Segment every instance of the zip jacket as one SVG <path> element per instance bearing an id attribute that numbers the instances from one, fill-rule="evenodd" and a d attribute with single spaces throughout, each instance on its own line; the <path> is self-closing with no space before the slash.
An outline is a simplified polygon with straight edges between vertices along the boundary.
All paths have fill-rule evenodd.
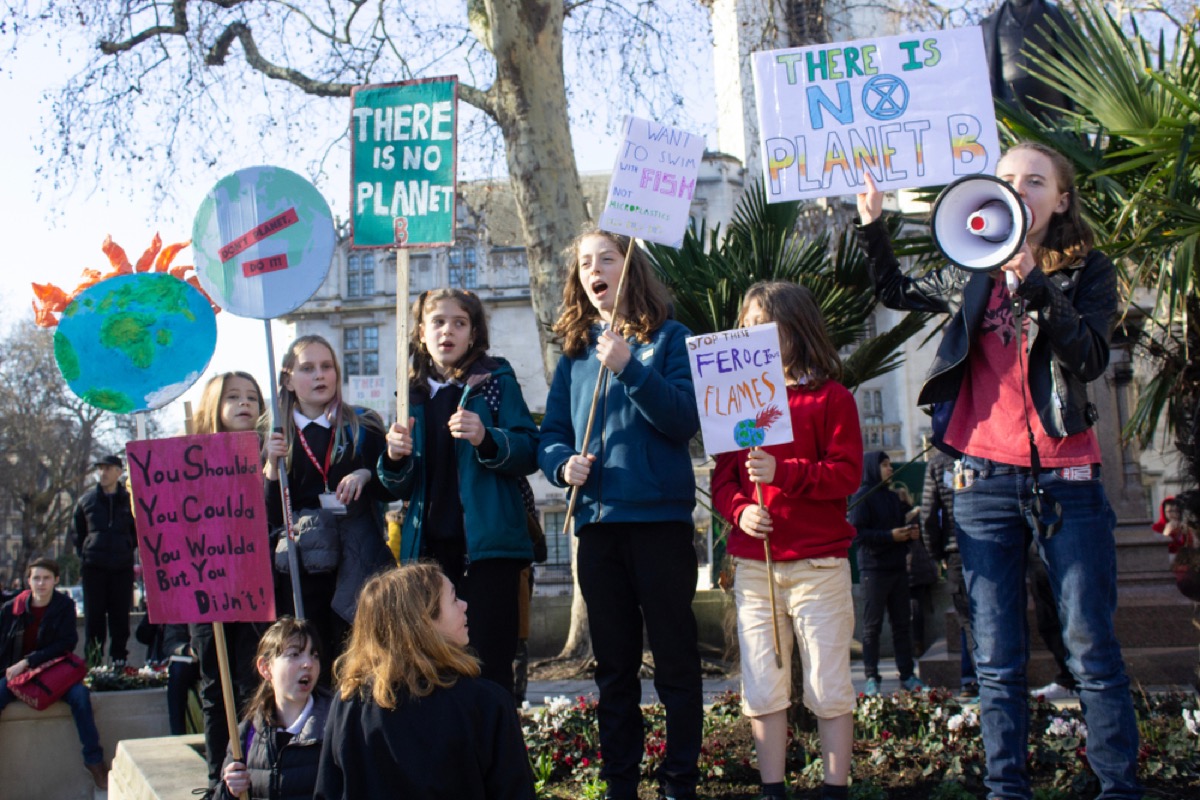
<path id="1" fill-rule="evenodd" d="M 510 364 L 502 358 L 484 360 L 482 374 L 473 371 L 467 382 L 465 408 L 479 415 L 496 450 L 489 458 L 464 438 L 455 440 L 454 447 L 468 558 L 473 561 L 496 558 L 508 558 L 532 561 L 533 553 L 528 531 L 526 511 L 516 478 L 533 473 L 537 467 L 538 432 Z M 428 393 L 414 392 L 411 415 L 414 419 L 412 455 L 394 462 L 385 451 L 378 460 L 378 474 L 383 486 L 408 504 L 402 528 L 400 561 L 410 561 L 420 557 L 426 504 L 428 500 L 425 405 Z M 498 395 L 498 410 L 494 412 L 488 397 Z"/>
<path id="2" fill-rule="evenodd" d="M 107 494 L 97 485 L 82 495 L 76 506 L 74 516 L 74 541 L 77 553 L 85 566 L 114 570 L 133 567 L 136 547 L 136 537 L 134 516 L 129 493 L 122 482 L 118 482 L 115 493 Z"/>
<path id="3" fill-rule="evenodd" d="M 600 394 L 589 451 L 597 456 L 581 494 L 575 514 L 576 531 L 593 522 L 642 522 L 691 521 L 695 501 L 695 481 L 688 444 L 699 428 L 699 418 L 686 347 L 687 327 L 668 319 L 645 344 L 629 337 L 631 358 L 624 368 L 609 379 L 608 390 Z M 595 354 L 595 342 L 602 328 L 598 325 L 593 328 L 586 351 L 578 357 L 562 356 L 553 378 L 542 426 L 539 466 L 553 485 L 565 487 L 560 471 L 570 457 L 582 451 L 592 395 L 602 368 Z"/>
<path id="4" fill-rule="evenodd" d="M 1061 439 L 1088 430 L 1099 415 L 1087 396 L 1086 384 L 1102 376 L 1109 362 L 1109 340 L 1117 318 L 1118 299 L 1115 267 L 1103 253 L 1092 249 L 1081 264 L 1047 274 L 1037 267 L 1021 282 L 1015 294 L 1025 301 L 1030 323 L 1027 368 L 1028 391 L 1047 435 Z M 918 404 L 933 406 L 933 438 L 942 449 L 957 455 L 941 441 L 966 370 L 970 344 L 984 315 L 993 280 L 988 273 L 970 272 L 946 265 L 913 279 L 901 273 L 882 219 L 858 228 L 859 241 L 868 257 L 877 299 L 890 309 L 952 314 L 918 397 Z"/>
<path id="5" fill-rule="evenodd" d="M 32 590 L 24 590 L 0 609 L 0 673 L 25 658 L 31 668 L 73 651 L 78 643 L 78 636 L 74 601 L 62 592 L 54 591 L 38 631 L 34 650 L 27 653 L 23 652 L 23 640 L 25 629 L 32 620 Z"/>

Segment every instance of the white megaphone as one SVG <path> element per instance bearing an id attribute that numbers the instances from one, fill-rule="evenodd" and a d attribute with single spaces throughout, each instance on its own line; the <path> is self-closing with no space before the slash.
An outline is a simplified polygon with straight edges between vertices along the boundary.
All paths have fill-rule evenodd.
<path id="1" fill-rule="evenodd" d="M 995 270 L 1010 260 L 1022 249 L 1027 232 L 1033 223 L 1033 214 L 1010 184 L 996 177 L 985 175 L 973 175 L 958 179 L 943 190 L 934 203 L 931 218 L 933 242 L 952 264 L 969 271 L 984 272 Z M 1010 272 L 1005 275 L 1010 292 L 1016 290 L 1017 276 Z"/>

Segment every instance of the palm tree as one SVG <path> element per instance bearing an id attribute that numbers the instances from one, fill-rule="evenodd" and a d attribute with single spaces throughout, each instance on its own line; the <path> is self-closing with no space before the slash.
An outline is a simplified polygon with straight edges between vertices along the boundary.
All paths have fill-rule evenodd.
<path id="1" fill-rule="evenodd" d="M 1154 363 L 1154 376 L 1143 388 L 1124 434 L 1148 443 L 1162 418 L 1185 460 L 1192 483 L 1200 481 L 1200 371 L 1195 354 L 1200 342 L 1200 145 L 1200 49 L 1197 45 L 1198 11 L 1189 20 L 1173 21 L 1174 36 L 1169 38 L 1164 29 L 1153 42 L 1144 38 L 1133 19 L 1128 30 L 1096 0 L 1073 0 L 1074 18 L 1057 58 L 1037 52 L 1032 72 L 1073 99 L 1076 107 L 1063 112 L 1057 128 L 1019 109 L 1003 108 L 1002 124 L 1010 138 L 1039 140 L 1065 153 L 1076 165 L 1085 210 L 1098 235 L 1098 245 L 1119 264 L 1127 297 L 1140 287 L 1150 290 L 1153 300 L 1135 346 Z"/>
<path id="2" fill-rule="evenodd" d="M 835 347 L 854 349 L 844 359 L 842 383 L 852 390 L 863 382 L 900 366 L 902 344 L 924 326 L 926 315 L 910 314 L 887 332 L 866 339 L 867 322 L 876 305 L 863 251 L 854 242 L 852 228 L 847 228 L 834 239 L 826 232 L 809 239 L 797 232 L 802 208 L 801 202 L 768 203 L 760 180 L 746 190 L 722 239 L 719 226 L 710 231 L 701 226 L 686 233 L 681 249 L 652 245 L 648 249 L 657 271 L 674 296 L 676 318 L 697 334 L 736 328 L 741 301 L 748 287 L 761 280 L 786 280 L 804 285 L 814 293 Z"/>

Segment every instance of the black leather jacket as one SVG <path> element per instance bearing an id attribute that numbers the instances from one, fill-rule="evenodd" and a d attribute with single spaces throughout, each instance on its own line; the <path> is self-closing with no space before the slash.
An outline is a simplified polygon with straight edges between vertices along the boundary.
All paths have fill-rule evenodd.
<path id="1" fill-rule="evenodd" d="M 1028 364 L 1028 388 L 1045 431 L 1050 437 L 1063 438 L 1087 430 L 1097 419 L 1096 407 L 1088 400 L 1086 384 L 1102 376 L 1109 362 L 1109 339 L 1117 318 L 1118 300 L 1115 267 L 1104 254 L 1093 249 L 1082 264 L 1046 274 L 1036 267 L 1019 286 L 1016 294 L 1025 300 L 1031 319 Z M 970 343 L 985 313 L 993 277 L 948 266 L 935 269 L 916 279 L 901 273 L 882 219 L 858 228 L 860 243 L 868 257 L 877 299 L 891 309 L 952 314 L 918 397 L 919 404 L 933 406 L 934 441 L 947 452 L 942 437 L 965 373 Z"/>

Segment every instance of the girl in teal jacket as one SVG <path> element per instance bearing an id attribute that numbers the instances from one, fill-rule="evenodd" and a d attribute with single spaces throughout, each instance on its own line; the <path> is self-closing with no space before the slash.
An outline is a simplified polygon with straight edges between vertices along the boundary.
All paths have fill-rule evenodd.
<path id="1" fill-rule="evenodd" d="M 535 471 L 538 433 L 510 364 L 488 356 L 489 338 L 482 304 L 475 294 L 455 288 L 423 293 L 414 305 L 410 393 L 412 413 L 407 426 L 395 423 L 387 434 L 387 452 L 380 458 L 378 471 L 382 485 L 407 502 L 401 541 L 401 560 L 431 559 L 438 562 L 460 596 L 471 605 L 470 644 L 482 661 L 482 675 L 512 691 L 512 667 L 518 636 L 518 589 L 521 570 L 531 562 L 533 554 L 518 479 Z"/>

